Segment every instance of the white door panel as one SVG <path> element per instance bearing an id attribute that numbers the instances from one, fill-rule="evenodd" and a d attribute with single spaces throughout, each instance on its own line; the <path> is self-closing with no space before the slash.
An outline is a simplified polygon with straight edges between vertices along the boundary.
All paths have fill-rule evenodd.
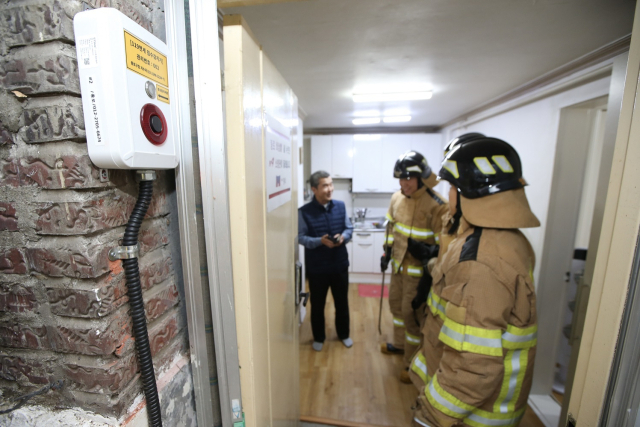
<path id="1" fill-rule="evenodd" d="M 380 161 L 381 157 L 382 142 L 378 140 L 376 141 L 354 141 L 354 146 L 355 152 L 353 166 L 353 192 L 377 192 L 381 191 Z"/>
<path id="2" fill-rule="evenodd" d="M 312 136 L 311 141 L 311 174 L 319 170 L 323 170 L 332 173 L 332 136 L 322 135 L 320 136 Z"/>
<path id="3" fill-rule="evenodd" d="M 331 175 L 335 178 L 353 178 L 353 135 L 332 135 L 332 166 Z"/>

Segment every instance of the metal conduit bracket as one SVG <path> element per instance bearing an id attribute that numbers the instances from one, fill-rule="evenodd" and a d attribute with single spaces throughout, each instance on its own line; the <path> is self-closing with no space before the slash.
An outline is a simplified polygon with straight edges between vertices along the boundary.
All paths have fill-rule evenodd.
<path id="1" fill-rule="evenodd" d="M 135 244 L 137 245 L 131 246 L 120 246 L 113 248 L 109 251 L 108 257 L 110 261 L 115 261 L 119 260 L 126 259 L 138 258 L 139 254 L 139 245 Z"/>
<path id="2" fill-rule="evenodd" d="M 141 181 L 152 181 L 156 180 L 156 174 L 155 170 L 138 170 L 137 172 L 136 170 L 136 175 L 140 180 Z"/>

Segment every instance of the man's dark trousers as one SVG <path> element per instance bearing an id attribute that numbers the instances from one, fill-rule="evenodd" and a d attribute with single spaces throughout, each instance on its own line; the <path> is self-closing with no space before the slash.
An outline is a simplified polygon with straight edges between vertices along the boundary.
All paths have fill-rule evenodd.
<path id="1" fill-rule="evenodd" d="M 324 274 L 308 274 L 310 291 L 311 313 L 311 322 L 314 341 L 319 342 L 325 342 L 325 307 L 328 290 L 331 289 L 334 301 L 336 314 L 335 319 L 335 324 L 337 333 L 340 340 L 349 338 L 350 334 L 349 324 L 350 320 L 349 316 L 348 297 L 348 269 L 345 268 L 344 272 Z"/>

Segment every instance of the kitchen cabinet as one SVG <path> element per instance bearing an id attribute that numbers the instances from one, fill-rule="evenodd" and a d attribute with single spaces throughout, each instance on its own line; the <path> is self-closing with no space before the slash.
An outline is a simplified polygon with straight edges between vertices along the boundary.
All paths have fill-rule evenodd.
<path id="1" fill-rule="evenodd" d="M 382 140 L 374 140 L 372 141 L 354 141 L 354 146 L 355 152 L 353 166 L 353 175 L 352 192 L 382 192 L 381 183 L 381 170 Z"/>
<path id="2" fill-rule="evenodd" d="M 332 165 L 332 136 L 321 135 L 323 136 L 313 136 L 311 140 L 311 174 L 319 170 L 324 170 L 331 173 Z"/>
<path id="3" fill-rule="evenodd" d="M 418 151 L 426 157 L 429 164 L 435 173 L 439 171 L 442 155 L 442 134 L 382 134 L 378 140 L 354 140 L 353 135 L 330 135 L 312 136 L 311 143 L 311 162 L 312 172 L 319 170 L 326 170 L 335 178 L 353 178 L 352 191 L 356 193 L 392 193 L 399 190 L 399 184 L 397 179 L 393 177 L 393 170 L 396 162 L 400 155 L 410 150 Z"/>
<path id="4" fill-rule="evenodd" d="M 311 143 L 311 165 L 312 173 L 321 170 L 327 171 L 334 178 L 353 178 L 353 159 L 354 151 L 352 135 L 322 135 L 320 136 L 312 136 Z"/>
<path id="5" fill-rule="evenodd" d="M 353 135 L 333 135 L 331 145 L 332 151 L 331 155 L 332 161 L 331 170 L 329 171 L 334 178 L 353 178 L 353 158 L 354 154 L 353 139 Z"/>
<path id="6" fill-rule="evenodd" d="M 374 235 L 376 233 L 364 231 L 355 231 L 353 237 L 353 267 L 352 271 L 355 273 L 370 273 L 374 271 L 374 265 L 373 261 L 374 257 Z"/>
<path id="7" fill-rule="evenodd" d="M 414 134 L 388 134 L 382 136 L 382 141 L 380 167 L 381 180 L 380 187 L 382 192 L 394 193 L 400 189 L 398 179 L 393 176 L 395 164 L 399 157 L 406 152 L 412 150 L 412 142 L 414 138 Z"/>
<path id="8" fill-rule="evenodd" d="M 348 253 L 348 257 L 350 265 L 349 268 L 349 272 L 352 272 L 353 270 L 353 241 L 354 240 L 350 241 L 346 244 L 346 248 Z"/>
<path id="9" fill-rule="evenodd" d="M 411 149 L 420 153 L 426 158 L 429 165 L 434 173 L 437 174 L 440 169 L 440 167 L 443 157 L 442 134 L 414 134 L 411 143 Z"/>

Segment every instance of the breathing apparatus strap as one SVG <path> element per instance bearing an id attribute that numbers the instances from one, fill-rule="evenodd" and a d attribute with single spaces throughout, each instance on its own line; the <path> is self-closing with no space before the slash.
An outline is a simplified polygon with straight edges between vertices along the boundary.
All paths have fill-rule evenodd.
<path id="1" fill-rule="evenodd" d="M 458 191 L 456 192 L 457 202 L 456 211 L 452 218 L 452 224 L 450 228 L 448 230 L 448 234 L 451 235 L 457 232 L 458 229 L 460 224 L 460 220 L 462 215 L 461 202 L 460 204 L 461 200 L 460 192 Z"/>

